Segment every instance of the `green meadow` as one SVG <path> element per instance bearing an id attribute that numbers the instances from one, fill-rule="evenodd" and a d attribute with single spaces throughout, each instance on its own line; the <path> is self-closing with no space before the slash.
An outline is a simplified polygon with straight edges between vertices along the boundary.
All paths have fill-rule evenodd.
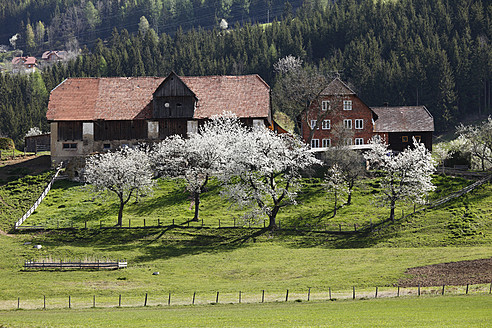
<path id="1" fill-rule="evenodd" d="M 21 214 L 9 210 L 18 202 L 28 208 L 50 179 L 48 173 L 14 180 L 0 187 L 3 230 L 11 233 L 0 235 L 0 311 L 0 324 L 9 327 L 70 326 L 144 326 L 150 322 L 163 326 L 390 326 L 462 326 L 466 319 L 469 327 L 483 325 L 490 300 L 488 284 L 470 286 L 470 295 L 464 295 L 464 286 L 446 286 L 446 297 L 440 297 L 440 287 L 422 287 L 422 297 L 416 297 L 416 288 L 402 288 L 400 298 L 396 298 L 396 287 L 408 268 L 439 263 L 488 258 L 492 257 L 492 189 L 489 183 L 436 209 L 413 212 L 413 205 L 399 205 L 396 223 L 387 222 L 388 210 L 372 205 L 373 194 L 379 191 L 378 178 L 363 179 L 355 189 L 352 204 L 342 206 L 334 217 L 332 200 L 327 197 L 320 179 L 305 179 L 296 206 L 284 207 L 279 214 L 280 229 L 273 232 L 263 229 L 262 221 L 251 224 L 241 219 L 246 210 L 236 208 L 222 199 L 218 183 L 213 181 L 202 196 L 200 222 L 190 222 L 194 211 L 185 185 L 181 180 L 158 180 L 153 194 L 129 203 L 124 212 L 124 228 L 116 228 L 117 204 L 111 195 L 97 195 L 81 184 L 64 180 L 57 181 L 49 195 L 25 224 L 55 229 L 13 232 L 9 229 Z M 111 271 L 98 270 L 30 271 L 23 269 L 24 260 L 126 259 L 129 268 Z M 438 189 L 428 198 L 437 200 L 473 182 L 459 178 L 435 176 L 434 181 Z M 375 286 L 384 299 L 374 299 Z M 143 308 L 145 295 L 148 295 L 148 307 Z M 356 301 L 351 300 L 354 287 L 357 294 Z M 124 309 L 118 309 L 120 295 Z M 194 294 L 196 305 L 190 306 Z M 329 292 L 335 301 L 329 302 Z M 263 290 L 265 304 L 261 303 Z M 285 302 L 287 289 L 289 302 Z M 239 305 L 239 292 L 243 304 Z M 67 309 L 69 296 L 71 309 Z"/>
<path id="2" fill-rule="evenodd" d="M 431 297 L 369 300 L 361 301 L 265 303 L 263 304 L 221 304 L 215 305 L 136 308 L 118 308 L 109 310 L 99 308 L 79 310 L 60 309 L 56 310 L 14 311 L 0 311 L 0 323 L 7 327 L 487 327 L 490 323 L 490 309 L 492 305 L 492 296 L 454 296 L 452 297 Z"/>

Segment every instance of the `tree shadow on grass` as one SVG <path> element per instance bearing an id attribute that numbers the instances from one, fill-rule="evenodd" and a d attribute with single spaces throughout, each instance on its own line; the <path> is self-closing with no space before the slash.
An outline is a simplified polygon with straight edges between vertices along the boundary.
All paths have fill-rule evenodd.
<path id="1" fill-rule="evenodd" d="M 198 228 L 186 228 L 178 226 L 169 226 L 161 228 L 132 228 L 82 229 L 54 230 L 36 236 L 36 242 L 45 246 L 56 247 L 68 245 L 79 247 L 93 248 L 102 253 L 109 252 L 121 252 L 133 255 L 137 250 L 138 255 L 130 260 L 135 263 L 143 263 L 161 259 L 167 259 L 181 256 L 194 255 L 205 253 L 229 252 L 242 247 L 247 247 L 249 242 L 255 242 L 258 237 L 267 232 L 267 229 L 220 229 Z"/>

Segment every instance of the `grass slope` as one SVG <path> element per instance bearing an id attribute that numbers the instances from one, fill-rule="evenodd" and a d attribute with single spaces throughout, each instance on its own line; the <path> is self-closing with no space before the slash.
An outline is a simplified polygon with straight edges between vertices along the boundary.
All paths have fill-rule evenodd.
<path id="1" fill-rule="evenodd" d="M 365 301 L 322 302 L 300 303 L 276 303 L 237 305 L 189 306 L 166 308 L 136 308 L 114 309 L 110 311 L 105 309 L 29 311 L 0 311 L 0 323 L 8 327 L 147 327 L 302 327 L 466 327 L 486 327 L 490 322 L 490 309 L 492 305 L 492 297 L 486 296 L 434 297 L 388 299 L 381 299 Z"/>

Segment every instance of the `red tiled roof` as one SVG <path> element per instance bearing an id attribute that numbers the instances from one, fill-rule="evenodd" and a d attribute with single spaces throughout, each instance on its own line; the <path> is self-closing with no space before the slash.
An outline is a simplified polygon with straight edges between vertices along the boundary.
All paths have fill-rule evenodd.
<path id="1" fill-rule="evenodd" d="M 51 121 L 96 120 L 121 120 L 144 119 L 152 117 L 152 98 L 154 92 L 164 80 L 164 78 L 148 77 L 140 77 L 136 78 L 71 78 L 64 81 L 51 92 L 48 106 L 47 119 Z M 198 119 L 210 117 L 228 111 L 235 113 L 239 118 L 251 117 L 270 118 L 270 109 L 269 86 L 257 75 L 247 75 L 245 76 L 216 76 L 180 77 L 185 84 L 193 91 L 198 99 L 194 117 Z"/>
<path id="2" fill-rule="evenodd" d="M 371 107 L 378 117 L 374 125 L 374 132 L 423 132 L 434 131 L 434 123 L 433 118 L 425 106 L 402 106 L 398 107 Z"/>
<path id="3" fill-rule="evenodd" d="M 71 78 L 64 81 L 51 92 L 48 106 L 47 119 L 54 121 L 69 121 L 84 120 L 89 121 L 101 119 L 104 120 L 123 120 L 142 119 L 147 117 L 152 112 L 149 108 L 154 90 L 158 87 L 164 78 L 142 77 L 140 78 Z"/>
<path id="4" fill-rule="evenodd" d="M 242 76 L 208 76 L 186 77 L 180 77 L 183 82 L 191 89 L 198 99 L 197 106 L 193 117 L 197 119 L 209 118 L 215 115 L 220 115 L 225 111 L 229 111 L 242 118 L 252 118 L 257 117 L 268 118 L 270 114 L 270 105 L 269 86 L 257 75 L 246 75 Z"/>
<path id="5" fill-rule="evenodd" d="M 34 57 L 14 57 L 12 60 L 12 64 L 15 65 L 23 64 L 24 65 L 35 65 L 36 63 L 36 58 Z"/>

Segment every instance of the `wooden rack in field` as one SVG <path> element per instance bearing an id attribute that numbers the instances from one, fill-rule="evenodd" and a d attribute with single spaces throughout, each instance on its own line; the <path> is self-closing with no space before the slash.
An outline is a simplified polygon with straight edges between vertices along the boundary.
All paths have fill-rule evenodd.
<path id="1" fill-rule="evenodd" d="M 72 260 L 66 261 L 60 260 L 56 261 L 49 259 L 51 260 L 41 260 L 37 261 L 33 260 L 24 262 L 24 269 L 47 270 L 74 270 L 87 269 L 92 270 L 109 269 L 111 270 L 125 268 L 127 267 L 127 260 L 122 261 L 118 260 L 119 261 L 103 260 L 105 261 L 95 260 L 73 261 Z"/>

